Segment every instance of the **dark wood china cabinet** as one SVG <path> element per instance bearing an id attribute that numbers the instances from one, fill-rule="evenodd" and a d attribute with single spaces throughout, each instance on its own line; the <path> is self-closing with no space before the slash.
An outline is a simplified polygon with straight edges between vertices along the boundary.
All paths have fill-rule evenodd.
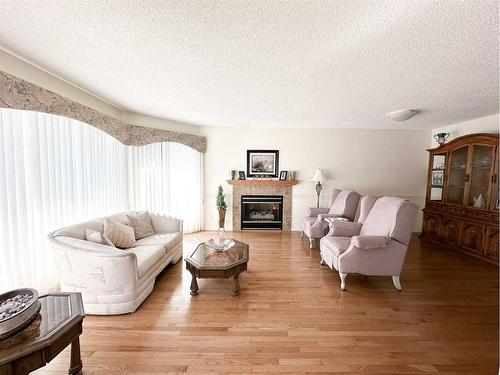
<path id="1" fill-rule="evenodd" d="M 422 238 L 432 241 L 495 264 L 499 264 L 499 184 L 498 180 L 499 160 L 499 135 L 480 133 L 457 138 L 445 144 L 433 149 L 429 149 L 429 166 L 426 201 L 423 213 Z"/>

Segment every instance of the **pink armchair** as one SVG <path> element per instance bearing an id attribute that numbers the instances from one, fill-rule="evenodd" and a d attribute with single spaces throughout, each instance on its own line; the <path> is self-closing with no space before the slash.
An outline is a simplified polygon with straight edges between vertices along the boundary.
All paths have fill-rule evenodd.
<path id="1" fill-rule="evenodd" d="M 356 191 L 343 191 L 336 189 L 331 192 L 329 208 L 310 208 L 307 217 L 303 218 L 301 228 L 301 238 L 305 234 L 309 239 L 311 250 L 313 247 L 313 241 L 322 238 L 327 233 L 328 225 L 324 219 L 327 218 L 345 218 L 352 221 L 354 218 L 360 196 Z"/>
<path id="2" fill-rule="evenodd" d="M 360 214 L 361 221 L 351 223 L 338 221 L 333 223 L 328 234 L 321 239 L 320 246 L 321 263 L 339 272 L 342 290 L 346 290 L 345 281 L 348 273 L 356 273 L 373 276 L 391 276 L 395 287 L 401 291 L 400 277 L 418 208 L 418 206 L 404 199 L 396 197 L 369 198 L 375 200 L 370 210 L 369 203 L 364 197 L 362 201 L 362 212 L 365 204 L 365 218 Z"/>

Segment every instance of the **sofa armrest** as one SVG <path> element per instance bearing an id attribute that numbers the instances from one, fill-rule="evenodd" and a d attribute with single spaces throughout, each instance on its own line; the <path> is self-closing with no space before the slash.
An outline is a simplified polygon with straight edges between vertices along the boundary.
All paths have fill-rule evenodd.
<path id="1" fill-rule="evenodd" d="M 157 213 L 150 213 L 151 222 L 156 233 L 165 233 L 178 232 L 183 233 L 183 222 L 181 219 L 175 218 L 171 216 L 166 215 Z"/>
<path id="2" fill-rule="evenodd" d="M 315 217 L 321 214 L 326 214 L 329 212 L 329 208 L 320 208 L 312 207 L 308 209 L 308 213 L 307 216 L 311 217 Z"/>
<path id="3" fill-rule="evenodd" d="M 357 236 L 352 237 L 351 244 L 355 247 L 361 249 L 369 249 L 386 248 L 391 238 L 385 236 L 367 235 Z"/>
<path id="4" fill-rule="evenodd" d="M 138 267 L 136 254 L 116 249 L 103 245 L 91 243 L 85 248 L 83 243 L 87 241 L 66 237 L 49 237 L 49 245 L 55 256 L 56 265 L 58 269 L 62 291 L 79 291 L 88 296 L 95 296 L 116 295 L 134 292 L 138 279 Z"/>
<path id="5" fill-rule="evenodd" d="M 334 221 L 330 223 L 330 230 L 327 236 L 344 237 L 350 237 L 357 236 L 361 229 L 361 224 L 356 222 L 352 222 L 337 220 L 339 221 Z"/>

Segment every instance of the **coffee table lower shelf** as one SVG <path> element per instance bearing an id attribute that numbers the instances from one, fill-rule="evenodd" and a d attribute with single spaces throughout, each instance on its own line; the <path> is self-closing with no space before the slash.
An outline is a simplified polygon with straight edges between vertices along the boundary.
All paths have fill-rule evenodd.
<path id="1" fill-rule="evenodd" d="M 239 274 L 247 270 L 247 263 L 238 264 L 234 267 L 227 269 L 222 270 L 206 269 L 200 269 L 195 266 L 191 264 L 186 262 L 186 269 L 190 272 L 192 276 L 191 287 L 190 286 L 191 292 L 189 293 L 193 296 L 199 295 L 199 288 L 197 278 L 213 278 L 224 279 L 233 278 L 232 293 L 233 296 L 239 296 L 240 294 Z"/>

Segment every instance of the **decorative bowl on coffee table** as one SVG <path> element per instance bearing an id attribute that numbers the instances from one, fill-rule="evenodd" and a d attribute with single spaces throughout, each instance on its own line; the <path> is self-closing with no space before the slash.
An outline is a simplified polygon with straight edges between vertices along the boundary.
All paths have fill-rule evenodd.
<path id="1" fill-rule="evenodd" d="M 205 242 L 205 245 L 212 249 L 216 251 L 225 251 L 229 249 L 235 245 L 235 244 L 234 240 L 225 238 L 212 238 Z"/>

